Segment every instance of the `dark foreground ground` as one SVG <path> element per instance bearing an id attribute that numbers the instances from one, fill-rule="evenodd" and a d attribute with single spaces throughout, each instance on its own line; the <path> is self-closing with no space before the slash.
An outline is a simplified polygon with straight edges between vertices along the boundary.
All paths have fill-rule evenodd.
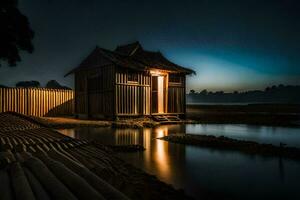
<path id="1" fill-rule="evenodd" d="M 197 121 L 199 123 L 214 123 L 229 124 L 227 123 L 236 124 L 247 124 L 260 125 L 283 126 L 300 126 L 300 104 L 250 104 L 248 105 L 187 105 L 187 118 L 193 120 Z"/>
<path id="2" fill-rule="evenodd" d="M 19 200 L 50 199 L 59 199 L 63 200 L 76 199 L 168 199 L 189 199 L 182 191 L 176 190 L 171 186 L 160 181 L 154 176 L 149 175 L 117 158 L 110 148 L 91 142 L 74 139 L 65 136 L 49 128 L 45 127 L 29 118 L 21 115 L 10 113 L 2 113 L 0 116 L 0 200 L 6 200 L 15 199 Z"/>

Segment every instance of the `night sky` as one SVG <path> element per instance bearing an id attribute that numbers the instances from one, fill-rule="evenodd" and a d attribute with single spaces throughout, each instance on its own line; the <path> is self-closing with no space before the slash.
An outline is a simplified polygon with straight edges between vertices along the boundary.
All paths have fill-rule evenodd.
<path id="1" fill-rule="evenodd" d="M 65 85 L 73 87 L 73 75 L 64 79 L 63 75 L 80 63 L 97 45 L 104 48 L 113 49 L 118 45 L 133 42 L 137 40 L 148 50 L 160 51 L 173 62 L 194 69 L 198 74 L 188 78 L 188 89 L 203 90 L 201 89 L 230 91 L 237 90 L 262 89 L 269 85 L 282 83 L 287 84 L 300 84 L 300 22 L 300 5 L 299 1 L 283 0 L 233 0 L 157 1 L 144 1 L 106 0 L 19 0 L 19 9 L 28 17 L 35 34 L 34 43 L 35 49 L 34 54 L 22 53 L 22 62 L 18 63 L 17 67 L 10 67 L 3 65 L 0 69 L 0 84 L 14 86 L 17 81 L 24 80 L 39 80 L 43 86 L 48 80 L 54 79 Z"/>

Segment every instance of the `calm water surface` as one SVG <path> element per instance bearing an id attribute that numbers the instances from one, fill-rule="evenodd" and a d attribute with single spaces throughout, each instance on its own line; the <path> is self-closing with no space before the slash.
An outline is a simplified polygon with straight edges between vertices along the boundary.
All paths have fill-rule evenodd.
<path id="1" fill-rule="evenodd" d="M 277 145 L 281 142 L 285 143 L 289 146 L 293 146 L 300 147 L 300 129 L 241 125 L 174 125 L 162 126 L 153 129 L 147 128 L 139 130 L 131 129 L 91 128 L 66 129 L 59 131 L 74 138 L 93 139 L 106 144 L 141 144 L 147 149 L 143 152 L 133 153 L 120 153 L 119 156 L 128 162 L 152 174 L 154 174 L 161 180 L 171 184 L 178 188 L 183 188 L 190 195 L 199 200 L 203 194 L 202 190 L 214 192 L 219 192 L 240 199 L 300 199 L 300 162 L 286 159 L 274 158 L 266 158 L 258 156 L 251 156 L 232 151 L 223 151 L 186 145 L 175 144 L 156 139 L 155 138 L 174 133 L 181 133 L 222 135 L 238 139 L 250 140 L 265 143 L 271 143 Z"/>

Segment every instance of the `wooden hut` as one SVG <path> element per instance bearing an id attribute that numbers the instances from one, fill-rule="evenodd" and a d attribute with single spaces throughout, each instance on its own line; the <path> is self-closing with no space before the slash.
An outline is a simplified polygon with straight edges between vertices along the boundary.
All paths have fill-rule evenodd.
<path id="1" fill-rule="evenodd" d="M 97 47 L 92 52 L 78 67 L 69 72 L 66 76 L 73 73 L 75 74 L 75 113 L 80 118 L 111 118 L 135 116 L 159 116 L 163 117 L 170 116 L 176 116 L 181 117 L 185 115 L 186 111 L 185 106 L 186 102 L 185 98 L 186 90 L 186 74 L 196 73 L 192 70 L 178 65 L 171 62 L 167 59 L 159 52 L 146 51 L 142 47 L 139 42 L 135 43 L 119 46 L 113 51 Z"/>

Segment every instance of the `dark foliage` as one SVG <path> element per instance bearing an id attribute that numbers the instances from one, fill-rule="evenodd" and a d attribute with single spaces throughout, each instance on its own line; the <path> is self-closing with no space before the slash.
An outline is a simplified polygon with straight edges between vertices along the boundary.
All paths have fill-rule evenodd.
<path id="1" fill-rule="evenodd" d="M 190 90 L 190 94 L 195 94 L 195 90 Z"/>
<path id="2" fill-rule="evenodd" d="M 70 87 L 60 85 L 56 80 L 51 80 L 46 84 L 46 88 L 53 89 L 66 89 L 71 90 L 71 88 L 68 88 Z"/>
<path id="3" fill-rule="evenodd" d="M 22 87 L 27 88 L 36 87 L 40 87 L 40 83 L 37 81 L 33 81 L 33 80 L 31 81 L 21 81 L 16 84 L 16 87 Z"/>
<path id="4" fill-rule="evenodd" d="M 245 92 L 239 92 L 235 91 L 232 93 L 224 93 L 223 91 L 211 92 L 207 92 L 207 90 L 204 90 L 199 93 L 191 92 L 187 95 L 188 102 L 193 103 L 209 102 L 210 103 L 300 103 L 300 86 L 291 86 L 289 85 L 285 86 L 281 84 L 277 86 L 267 87 L 264 91 L 258 90 L 249 91 Z"/>
<path id="5" fill-rule="evenodd" d="M 0 88 L 7 88 L 7 86 L 3 85 L 0 84 Z"/>
<path id="6" fill-rule="evenodd" d="M 15 0 L 1 0 L 0 3 L 0 61 L 2 60 L 6 62 L 11 66 L 15 66 L 17 62 L 22 61 L 19 54 L 20 50 L 24 50 L 30 53 L 33 53 L 33 48 L 32 41 L 34 34 L 29 25 L 27 17 L 22 14 L 17 7 L 19 1 Z M 1 67 L 1 62 L 0 65 Z"/>

